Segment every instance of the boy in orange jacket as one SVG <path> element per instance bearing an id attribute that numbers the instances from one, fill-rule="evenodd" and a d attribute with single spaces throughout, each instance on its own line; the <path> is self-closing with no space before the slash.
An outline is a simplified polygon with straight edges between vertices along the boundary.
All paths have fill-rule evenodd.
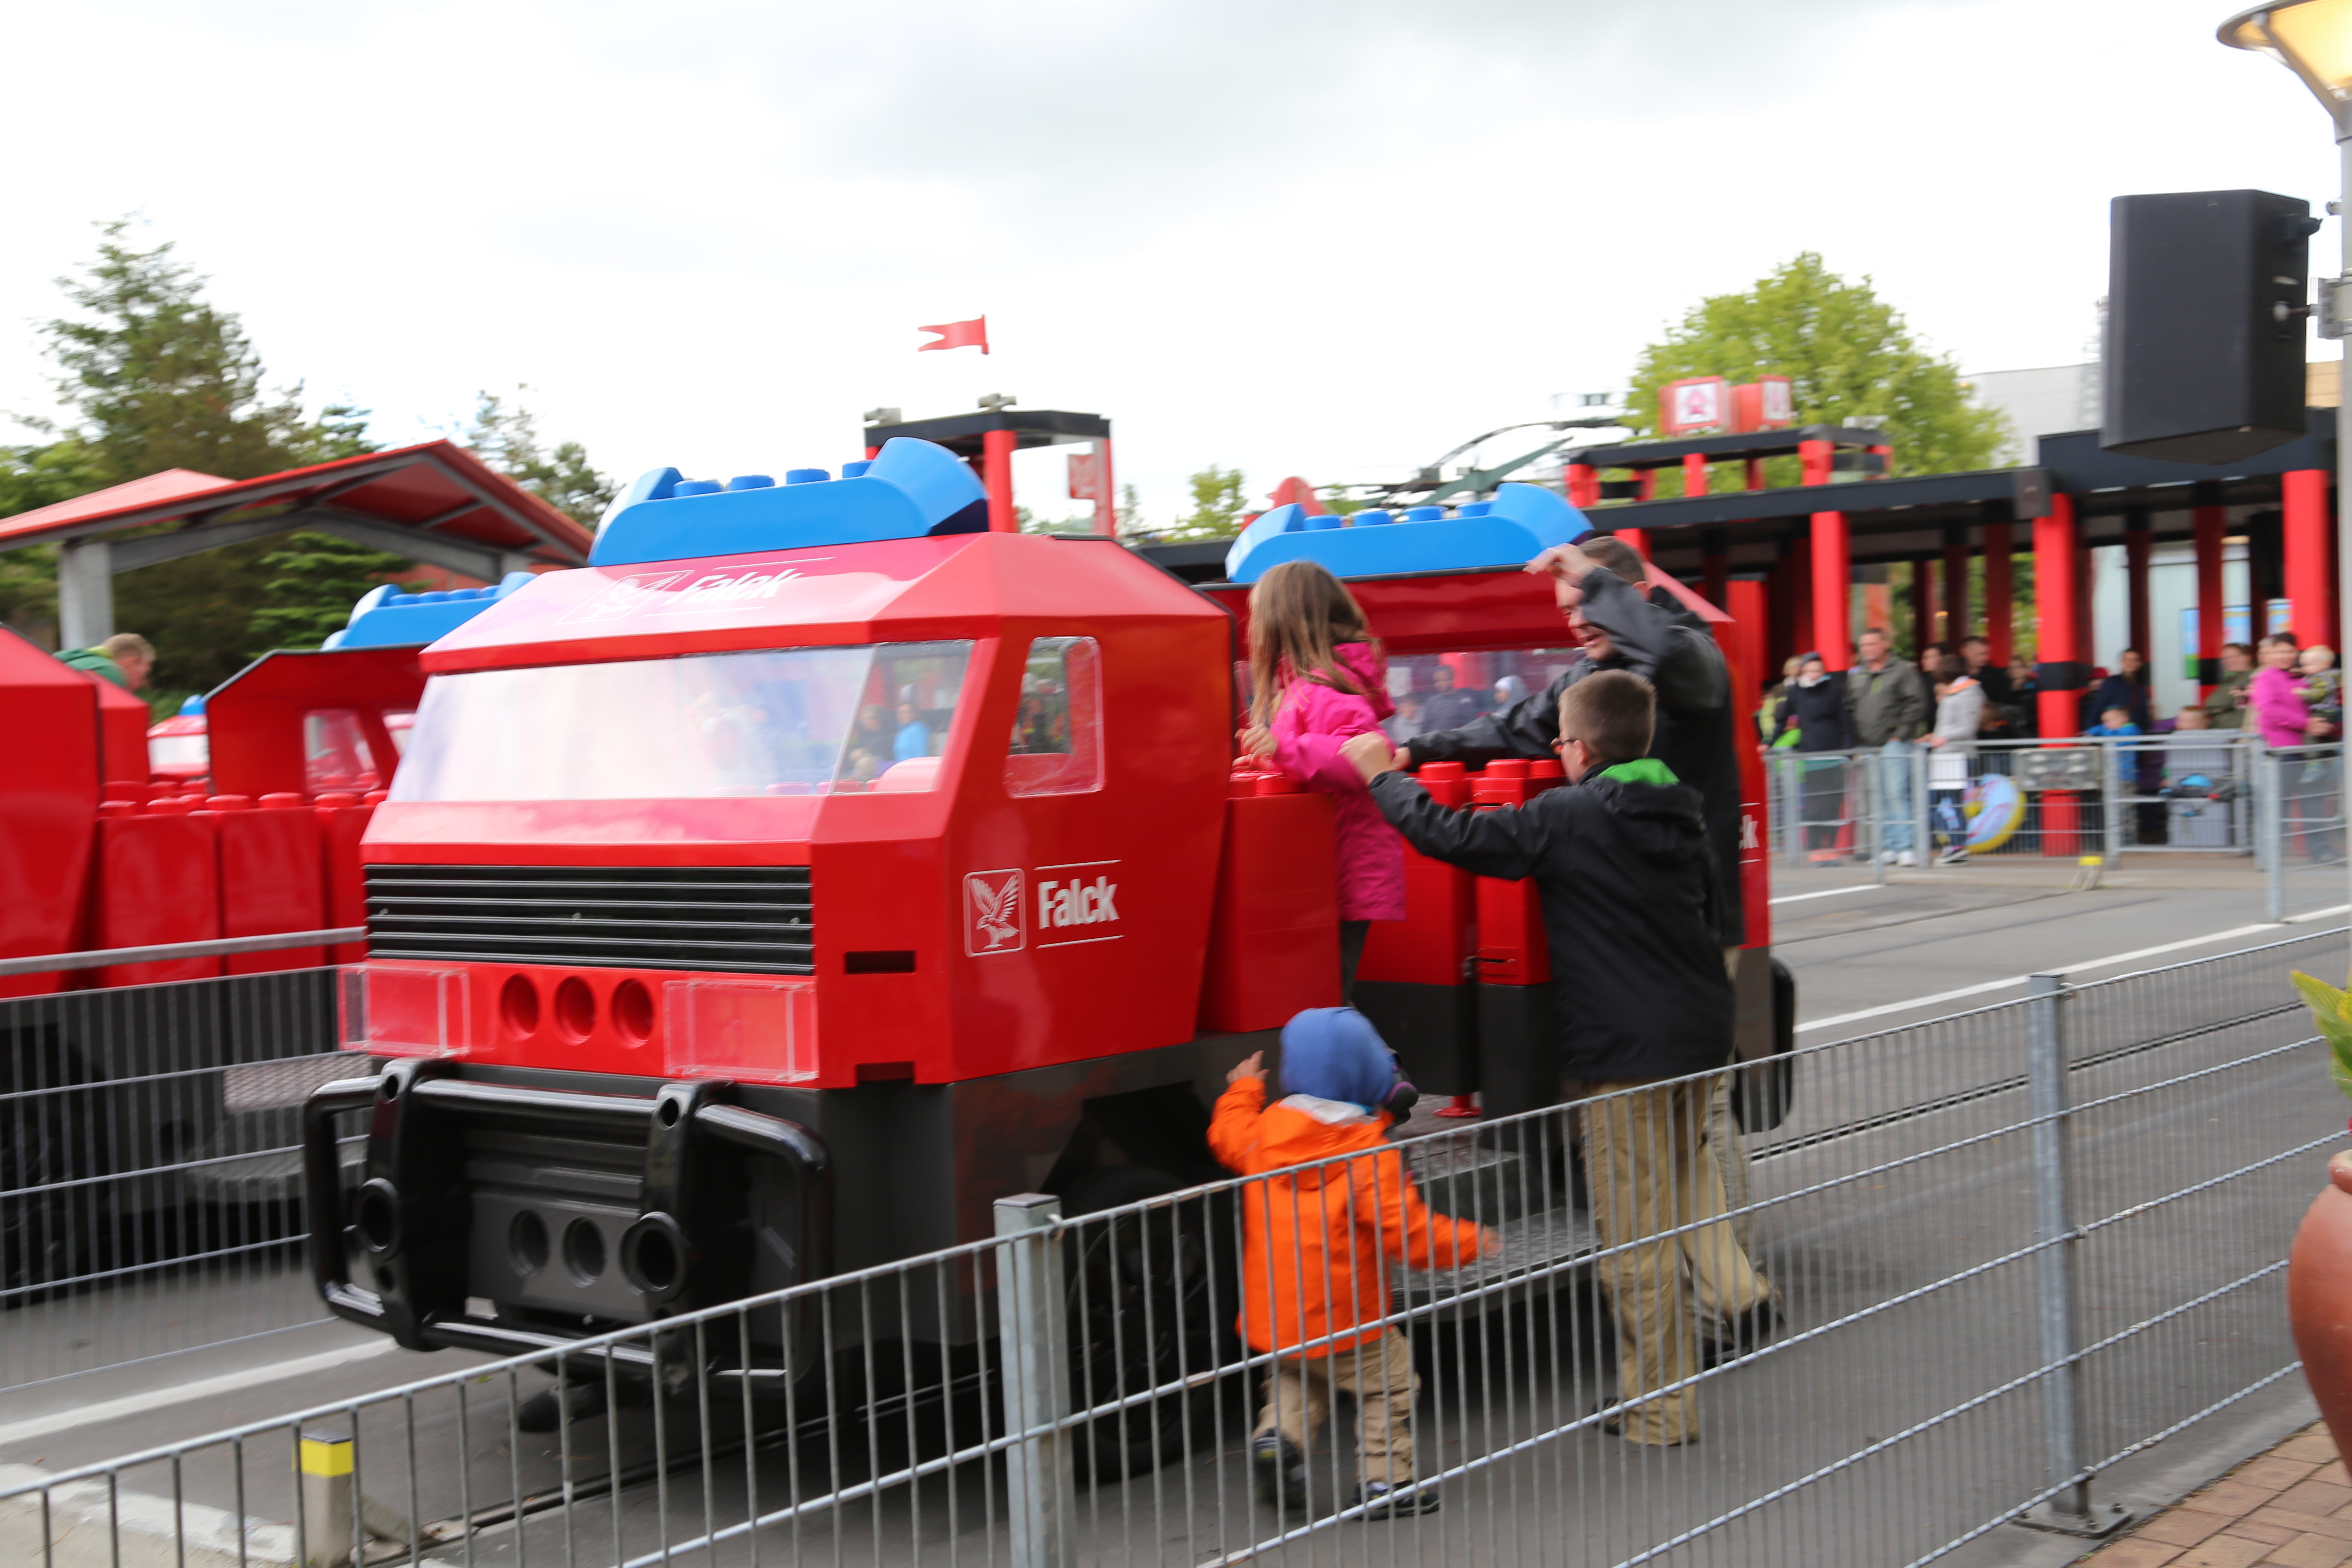
<path id="1" fill-rule="evenodd" d="M 1244 1247 L 1242 1332 L 1254 1350 L 1276 1354 L 1251 1452 L 1260 1498 L 1297 1510 L 1306 1506 L 1306 1450 L 1336 1391 L 1353 1394 L 1359 1407 L 1359 1502 L 1368 1521 L 1433 1512 L 1440 1506 L 1435 1489 L 1415 1487 L 1410 1415 L 1419 1384 L 1405 1336 L 1389 1324 L 1388 1268 L 1401 1259 L 1418 1268 L 1457 1267 L 1475 1256 L 1498 1256 L 1500 1243 L 1472 1223 L 1430 1213 L 1386 1133 L 1393 1120 L 1385 1106 L 1402 1081 L 1393 1057 L 1367 1018 L 1349 1007 L 1302 1011 L 1283 1030 L 1281 1078 L 1286 1098 L 1266 1107 L 1261 1052 L 1231 1069 L 1209 1132 L 1210 1150 L 1223 1165 L 1243 1175 L 1280 1173 L 1241 1190 Z"/>

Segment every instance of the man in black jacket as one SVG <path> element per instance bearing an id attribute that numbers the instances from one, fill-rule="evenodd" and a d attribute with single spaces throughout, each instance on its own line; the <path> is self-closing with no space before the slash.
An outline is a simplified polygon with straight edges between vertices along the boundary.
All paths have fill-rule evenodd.
<path id="1" fill-rule="evenodd" d="M 1760 1303 L 1771 1291 L 1738 1252 L 1723 1215 L 1723 1193 L 1705 1142 L 1711 1079 L 1698 1077 L 1728 1063 L 1733 1041 L 1734 996 L 1717 942 L 1717 886 L 1700 796 L 1652 754 L 1655 704 L 1651 684 L 1628 671 L 1600 669 L 1569 685 L 1558 701 L 1553 727 L 1569 786 L 1543 792 L 1523 807 L 1460 812 L 1439 805 L 1405 773 L 1381 735 L 1354 736 L 1343 747 L 1387 818 L 1420 853 L 1486 877 L 1537 880 L 1552 960 L 1564 1093 L 1577 1099 L 1594 1222 L 1608 1256 L 1601 1266 L 1618 1321 L 1620 1434 L 1635 1444 L 1675 1447 L 1697 1436 L 1692 1391 L 1672 1387 L 1698 1369 L 1691 1279 L 1707 1248 L 1719 1279 L 1744 1275 L 1743 1291 Z"/>
<path id="2" fill-rule="evenodd" d="M 1716 887 L 1715 921 L 1720 946 L 1736 951 L 1745 941 L 1739 872 L 1741 806 L 1736 731 L 1727 666 L 1705 622 L 1646 580 L 1646 563 L 1623 542 L 1606 535 L 1545 552 L 1527 567 L 1553 576 L 1556 602 L 1582 645 L 1567 669 L 1542 692 L 1454 729 L 1416 735 L 1407 743 L 1413 764 L 1438 760 L 1482 762 L 1499 757 L 1549 761 L 1558 734 L 1559 702 L 1564 691 L 1598 670 L 1621 669 L 1643 678 L 1656 691 L 1656 732 L 1649 752 L 1700 795 Z"/>

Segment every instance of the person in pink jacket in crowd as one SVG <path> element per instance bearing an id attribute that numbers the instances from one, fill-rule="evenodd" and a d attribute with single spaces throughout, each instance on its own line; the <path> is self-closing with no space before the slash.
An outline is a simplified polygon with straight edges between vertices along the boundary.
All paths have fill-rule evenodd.
<path id="1" fill-rule="evenodd" d="M 2302 680 L 2295 668 L 2300 650 L 2292 635 L 2280 634 L 2263 637 L 2257 650 L 2260 668 L 2248 689 L 2248 704 L 2254 724 L 2267 745 L 2275 748 L 2307 744 L 2308 710 L 2296 689 Z"/>
<path id="2" fill-rule="evenodd" d="M 1244 746 L 1302 785 L 1336 796 L 1342 998 L 1349 997 L 1372 920 L 1402 920 L 1406 914 L 1402 840 L 1372 802 L 1359 770 L 1341 755 L 1340 745 L 1352 736 L 1376 732 L 1394 710 L 1386 687 L 1386 660 L 1351 593 L 1324 567 L 1306 560 L 1276 565 L 1251 589 L 1249 651 L 1254 701 Z"/>

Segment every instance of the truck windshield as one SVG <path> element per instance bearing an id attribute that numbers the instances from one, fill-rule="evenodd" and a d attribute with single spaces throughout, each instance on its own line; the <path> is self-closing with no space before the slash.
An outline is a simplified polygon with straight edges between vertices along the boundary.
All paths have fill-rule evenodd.
<path id="1" fill-rule="evenodd" d="M 429 680 L 389 795 L 394 801 L 461 802 L 642 799 L 930 789 L 966 672 L 972 643 L 958 641 L 738 652 L 439 675 Z"/>

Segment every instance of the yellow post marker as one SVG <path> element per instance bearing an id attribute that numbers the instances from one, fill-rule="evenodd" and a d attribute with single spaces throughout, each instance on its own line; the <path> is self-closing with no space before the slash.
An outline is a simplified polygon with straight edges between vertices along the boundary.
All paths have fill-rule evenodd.
<path id="1" fill-rule="evenodd" d="M 354 1486 L 355 1439 L 347 1433 L 306 1431 L 299 1435 L 296 1458 L 301 1493 L 300 1563 L 306 1568 L 351 1563 L 359 1542 L 355 1532 Z"/>

